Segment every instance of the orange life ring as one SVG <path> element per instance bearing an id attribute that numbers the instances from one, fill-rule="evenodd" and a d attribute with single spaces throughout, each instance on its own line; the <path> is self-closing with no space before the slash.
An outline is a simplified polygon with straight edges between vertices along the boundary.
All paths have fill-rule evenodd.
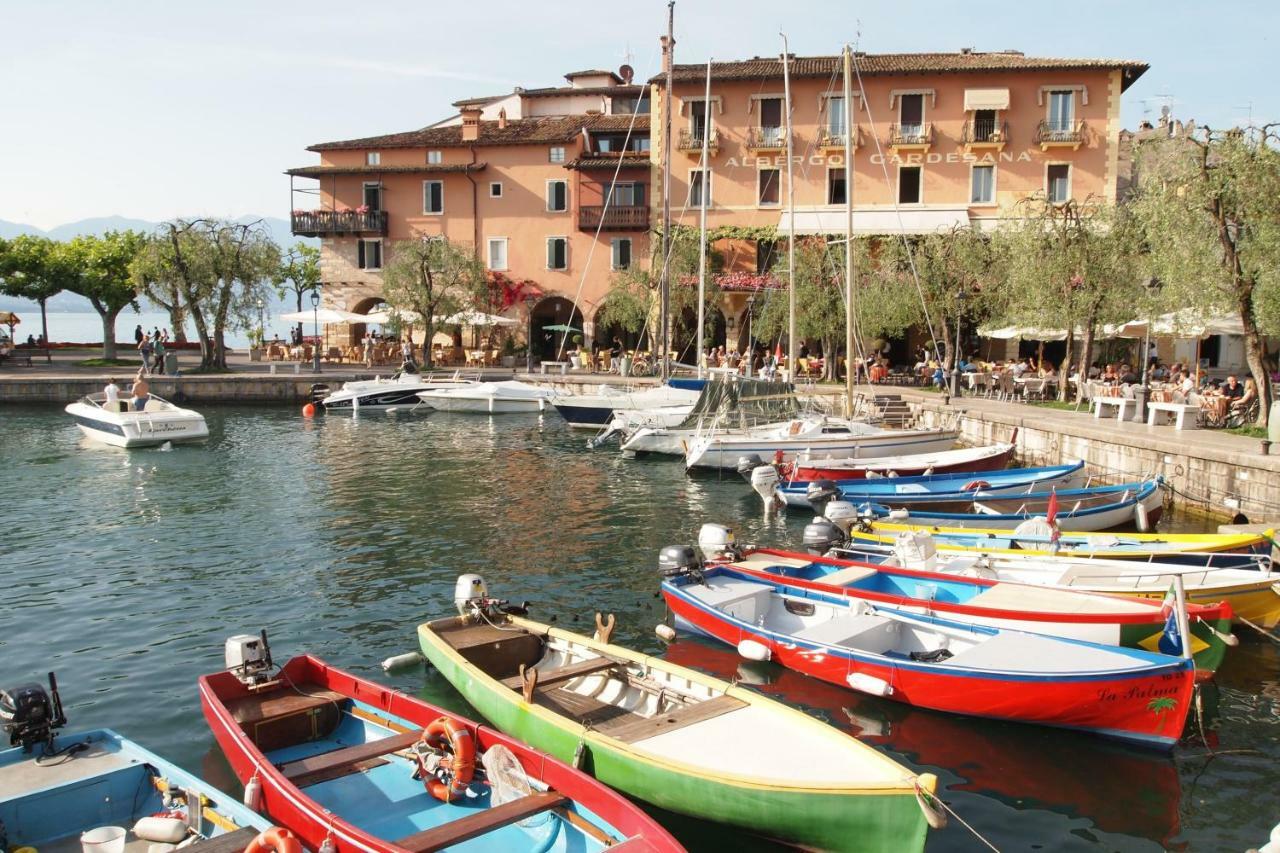
<path id="1" fill-rule="evenodd" d="M 299 853 L 303 853 L 302 845 L 290 830 L 276 825 L 258 834 L 253 841 L 245 848 L 245 853 Z"/>
<path id="2" fill-rule="evenodd" d="M 421 741 L 433 750 L 444 754 L 433 773 L 422 764 L 422 752 L 418 752 L 423 781 L 429 793 L 443 802 L 450 802 L 453 798 L 463 795 L 473 778 L 475 765 L 475 745 L 473 736 L 464 724 L 448 717 L 440 717 L 428 725 L 423 734 Z"/>
<path id="3" fill-rule="evenodd" d="M 991 484 L 987 481 L 983 480 L 975 480 L 967 483 L 962 487 L 962 490 L 967 491 L 975 491 L 990 488 Z"/>

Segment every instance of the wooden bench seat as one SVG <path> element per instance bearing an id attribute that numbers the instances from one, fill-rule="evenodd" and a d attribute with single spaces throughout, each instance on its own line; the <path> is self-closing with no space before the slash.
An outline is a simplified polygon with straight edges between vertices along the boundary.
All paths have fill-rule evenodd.
<path id="1" fill-rule="evenodd" d="M 725 714 L 747 706 L 743 700 L 725 695 L 715 697 L 648 717 L 631 714 L 634 718 L 596 727 L 601 733 L 628 743 L 634 743 Z"/>
<path id="2" fill-rule="evenodd" d="M 569 805 L 568 798 L 554 791 L 533 793 L 497 806 L 480 810 L 459 819 L 409 835 L 393 842 L 396 846 L 415 853 L 429 853 L 456 845 L 545 811 Z"/>
<path id="3" fill-rule="evenodd" d="M 308 684 L 286 687 L 242 697 L 227 703 L 228 710 L 244 732 L 264 753 L 327 737 L 337 728 L 342 718 L 342 708 L 348 698 L 339 693 Z"/>
<path id="4" fill-rule="evenodd" d="M 348 698 L 339 693 L 305 684 L 296 689 L 282 688 L 259 694 L 252 694 L 227 703 L 227 707 L 235 720 L 242 725 L 262 722 L 279 717 L 288 716 L 340 702 Z"/>
<path id="5" fill-rule="evenodd" d="M 286 777 L 300 787 L 340 776 L 361 769 L 357 766 L 375 758 L 412 747 L 421 737 L 421 732 L 409 731 L 369 742 L 322 753 L 282 765 L 280 769 Z"/>
<path id="6" fill-rule="evenodd" d="M 618 665 L 618 662 L 606 657 L 596 657 L 563 666 L 545 669 L 537 668 L 537 688 L 539 689 L 562 683 L 576 678 L 609 670 Z M 503 679 L 503 684 L 517 690 L 522 688 L 523 682 L 520 676 Z"/>

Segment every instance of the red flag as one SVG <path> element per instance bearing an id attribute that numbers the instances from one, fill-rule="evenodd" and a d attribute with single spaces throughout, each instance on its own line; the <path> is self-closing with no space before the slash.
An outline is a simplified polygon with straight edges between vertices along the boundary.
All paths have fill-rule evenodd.
<path id="1" fill-rule="evenodd" d="M 1057 493 L 1055 488 L 1052 492 L 1047 504 L 1047 522 L 1051 525 L 1056 526 L 1056 518 L 1059 506 Z"/>
<path id="2" fill-rule="evenodd" d="M 780 342 L 776 345 L 775 354 L 775 359 L 779 362 L 783 361 L 784 355 L 783 349 Z"/>

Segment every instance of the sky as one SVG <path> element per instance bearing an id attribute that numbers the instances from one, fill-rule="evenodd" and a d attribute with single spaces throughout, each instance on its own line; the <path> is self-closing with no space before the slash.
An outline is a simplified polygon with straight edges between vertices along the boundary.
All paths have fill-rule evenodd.
<path id="1" fill-rule="evenodd" d="M 628 59 L 642 78 L 659 71 L 658 37 L 666 30 L 664 0 L 592 3 L 551 0 L 469 0 L 465 2 L 230 0 L 202 4 L 188 0 L 0 0 L 0 219 L 47 228 L 85 218 L 118 215 L 156 221 L 180 215 L 286 215 L 293 208 L 285 169 L 319 162 L 308 144 L 418 128 L 451 114 L 450 102 L 466 97 L 562 83 L 562 73 L 587 68 L 615 68 Z M 1134 59 L 1152 67 L 1124 96 L 1123 123 L 1132 128 L 1170 99 L 1175 116 L 1217 126 L 1280 119 L 1280 90 L 1275 86 L 1273 33 L 1280 31 L 1280 3 L 1237 0 L 1219 5 L 1185 0 L 983 2 L 809 0 L 679 0 L 676 6 L 677 63 L 779 54 L 783 30 L 797 55 L 834 54 L 846 40 L 868 53 L 1016 49 L 1028 55 Z"/>

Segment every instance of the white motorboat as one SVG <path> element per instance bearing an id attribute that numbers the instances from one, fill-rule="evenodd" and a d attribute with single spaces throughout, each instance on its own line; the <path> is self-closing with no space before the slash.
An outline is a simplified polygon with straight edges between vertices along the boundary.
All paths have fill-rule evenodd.
<path id="1" fill-rule="evenodd" d="M 109 406 L 104 393 L 97 393 L 65 406 L 65 411 L 75 419 L 77 425 L 86 437 L 114 446 L 127 448 L 157 446 L 167 442 L 175 443 L 205 440 L 209 434 L 205 419 L 200 413 L 177 406 L 151 393 L 142 410 L 135 410 L 129 399 L 119 399 Z"/>
<path id="2" fill-rule="evenodd" d="M 666 410 L 679 409 L 681 419 L 691 411 L 702 391 L 664 385 L 640 390 L 628 389 L 618 389 L 605 385 L 592 394 L 580 394 L 558 393 L 551 397 L 550 402 L 564 418 L 571 428 L 598 429 L 609 424 L 615 415 L 634 412 L 641 415 L 656 409 Z"/>
<path id="3" fill-rule="evenodd" d="M 416 395 L 424 405 L 443 411 L 487 413 L 514 413 L 543 411 L 549 404 L 549 399 L 554 392 L 548 388 L 513 380 L 488 383 L 479 383 L 473 386 L 436 389 L 421 391 Z"/>
<path id="4" fill-rule="evenodd" d="M 404 406 L 415 407 L 420 401 L 417 395 L 420 391 L 476 386 L 480 381 L 473 379 L 463 379 L 456 373 L 447 378 L 414 373 L 398 373 L 391 376 L 346 382 L 341 388 L 322 399 L 320 403 L 327 412 L 353 412 L 356 408 L 378 410 Z"/>
<path id="5" fill-rule="evenodd" d="M 951 449 L 958 436 L 957 432 L 931 429 L 886 429 L 861 422 L 822 417 L 794 420 L 762 429 L 742 431 L 705 430 L 687 442 L 685 457 L 687 467 L 734 469 L 742 457 L 754 454 L 763 459 L 782 455 L 782 461 L 792 461 L 800 454 L 820 454 L 829 458 L 876 457 L 933 452 Z"/>

